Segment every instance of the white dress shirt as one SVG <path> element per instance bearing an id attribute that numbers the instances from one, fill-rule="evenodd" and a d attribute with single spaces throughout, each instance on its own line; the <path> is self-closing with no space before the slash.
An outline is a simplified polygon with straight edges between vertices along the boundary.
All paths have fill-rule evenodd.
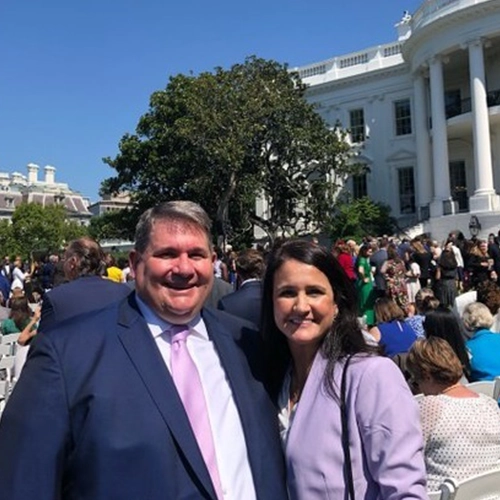
<path id="1" fill-rule="evenodd" d="M 199 372 L 211 424 L 220 479 L 225 500 L 255 500 L 256 496 L 252 473 L 248 459 L 247 447 L 240 418 L 229 383 L 214 345 L 210 339 L 205 324 L 199 315 L 188 324 L 190 332 L 186 342 L 188 350 Z M 169 334 L 163 334 L 172 326 L 160 318 L 136 295 L 138 304 L 159 349 L 166 366 L 170 370 L 171 339 Z"/>

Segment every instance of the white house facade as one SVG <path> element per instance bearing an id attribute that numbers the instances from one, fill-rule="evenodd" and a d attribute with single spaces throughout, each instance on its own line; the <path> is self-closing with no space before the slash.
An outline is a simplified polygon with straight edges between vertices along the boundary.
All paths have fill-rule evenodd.
<path id="1" fill-rule="evenodd" d="M 406 14 L 397 25 L 398 40 L 390 44 L 381 45 L 296 69 L 308 87 L 307 98 L 318 106 L 318 111 L 330 125 L 339 124 L 350 131 L 352 143 L 360 150 L 358 159 L 366 165 L 366 173 L 350 180 L 354 197 L 369 195 L 372 199 L 389 204 L 400 226 L 414 233 L 427 232 L 440 241 L 451 231 L 459 229 L 468 237 L 471 220 L 475 228 L 470 231 L 483 237 L 500 229 L 500 81 L 500 0 L 426 0 L 413 15 Z"/>
<path id="2" fill-rule="evenodd" d="M 71 190 L 67 183 L 56 182 L 55 177 L 56 168 L 49 165 L 45 166 L 43 180 L 37 176 L 40 168 L 37 164 L 31 163 L 27 165 L 27 176 L 17 172 L 12 173 L 0 172 L 0 219 L 11 219 L 16 208 L 23 203 L 37 203 L 43 206 L 60 205 L 65 208 L 68 219 L 83 225 L 88 225 L 92 215 L 89 209 L 89 200 L 76 191 Z"/>

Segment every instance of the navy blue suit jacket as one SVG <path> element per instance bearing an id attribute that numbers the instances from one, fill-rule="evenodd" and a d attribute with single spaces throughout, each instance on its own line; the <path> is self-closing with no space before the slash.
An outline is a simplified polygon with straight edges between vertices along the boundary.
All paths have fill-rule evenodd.
<path id="1" fill-rule="evenodd" d="M 57 499 L 114 500 L 216 499 L 213 486 L 172 379 L 146 323 L 138 310 L 134 293 L 124 300 L 105 309 L 63 322 L 36 337 L 21 375 L 0 421 L 0 496 L 13 500 L 53 500 Z M 229 381 L 242 423 L 257 495 L 260 500 L 278 500 L 286 498 L 284 470 L 275 409 L 259 381 L 260 373 L 258 335 L 238 319 L 217 310 L 203 310 L 202 315 Z"/>
<path id="2" fill-rule="evenodd" d="M 119 301 L 131 292 L 130 288 L 124 284 L 119 284 L 110 280 L 97 276 L 86 276 L 60 285 L 47 292 L 44 296 L 42 306 L 40 323 L 38 329 L 40 331 L 44 331 L 52 327 L 57 323 L 72 317 L 95 310 L 101 309 L 113 302 Z"/>
<path id="3" fill-rule="evenodd" d="M 250 281 L 245 283 L 236 291 L 221 298 L 218 304 L 218 309 L 223 310 L 229 313 L 252 322 L 255 325 L 260 326 L 262 290 L 262 285 L 261 281 Z"/>

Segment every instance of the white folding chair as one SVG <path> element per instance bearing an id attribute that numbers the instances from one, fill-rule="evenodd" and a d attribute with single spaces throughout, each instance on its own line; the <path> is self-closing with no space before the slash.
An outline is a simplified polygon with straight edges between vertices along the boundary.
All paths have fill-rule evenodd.
<path id="1" fill-rule="evenodd" d="M 6 373 L 5 380 L 6 380 L 10 383 L 12 380 L 12 374 L 14 366 L 15 361 L 15 357 L 13 356 L 5 356 L 0 359 L 0 371 L 1 373 L 4 369 Z"/>
<path id="2" fill-rule="evenodd" d="M 455 491 L 453 485 L 446 482 L 440 485 L 440 489 L 437 491 L 431 491 L 427 492 L 429 500 L 453 500 Z"/>
<path id="3" fill-rule="evenodd" d="M 444 485 L 453 491 L 453 500 L 492 500 L 500 498 L 500 468 L 492 471 L 477 475 L 462 481 L 457 481 L 453 479 L 446 479 Z"/>
<path id="4" fill-rule="evenodd" d="M 8 356 L 12 354 L 12 345 L 10 344 L 0 344 L 0 358 L 4 356 Z"/>
<path id="5" fill-rule="evenodd" d="M 10 394 L 10 384 L 8 380 L 1 380 L 0 383 L 0 418 L 8 398 Z"/>
<path id="6" fill-rule="evenodd" d="M 494 394 L 495 381 L 479 381 L 466 384 L 466 387 L 470 390 L 479 394 L 483 394 L 493 398 Z"/>
<path id="7" fill-rule="evenodd" d="M 15 344 L 17 341 L 20 335 L 20 333 L 12 333 L 10 334 L 4 334 L 1 339 L 1 343 L 4 344 Z"/>
<path id="8" fill-rule="evenodd" d="M 493 398 L 498 401 L 500 398 L 500 376 L 497 376 L 496 378 L 495 376 L 494 383 Z"/>
<path id="9" fill-rule="evenodd" d="M 2 345 L 6 345 L 10 346 L 11 350 L 10 354 L 15 355 L 18 346 L 17 341 L 20 335 L 20 333 L 10 333 L 12 334 L 7 334 L 2 336 L 1 343 Z"/>
<path id="10" fill-rule="evenodd" d="M 424 398 L 425 397 L 423 393 L 419 393 L 414 395 L 414 399 L 418 402 Z"/>

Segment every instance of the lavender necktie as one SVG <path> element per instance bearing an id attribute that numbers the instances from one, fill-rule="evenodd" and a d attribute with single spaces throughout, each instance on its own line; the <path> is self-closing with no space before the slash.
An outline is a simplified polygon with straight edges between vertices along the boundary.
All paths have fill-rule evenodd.
<path id="1" fill-rule="evenodd" d="M 206 465 L 219 500 L 223 498 L 212 432 L 209 419 L 207 407 L 199 373 L 195 364 L 187 348 L 186 341 L 189 334 L 189 328 L 185 325 L 174 325 L 170 330 L 171 336 L 171 371 L 174 382 L 182 402 Z"/>

